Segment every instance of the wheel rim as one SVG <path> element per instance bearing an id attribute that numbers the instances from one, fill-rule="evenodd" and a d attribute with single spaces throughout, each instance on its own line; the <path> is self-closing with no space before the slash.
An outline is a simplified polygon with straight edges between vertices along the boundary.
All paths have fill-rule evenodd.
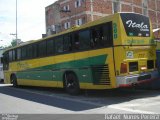
<path id="1" fill-rule="evenodd" d="M 70 89 L 75 89 L 76 87 L 76 83 L 75 79 L 73 75 L 68 75 L 66 81 L 66 87 Z"/>

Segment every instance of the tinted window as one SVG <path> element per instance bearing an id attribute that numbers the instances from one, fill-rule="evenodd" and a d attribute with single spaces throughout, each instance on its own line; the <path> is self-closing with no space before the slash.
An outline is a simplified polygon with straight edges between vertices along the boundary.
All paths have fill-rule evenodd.
<path id="1" fill-rule="evenodd" d="M 113 42 L 113 38 L 112 35 L 113 37 L 112 31 L 113 33 L 112 28 L 112 22 L 108 22 L 108 23 L 102 25 L 96 26 L 92 28 L 91 29 L 91 46 L 92 48 L 101 47 L 107 47 L 112 46 Z"/>
<path id="2" fill-rule="evenodd" d="M 150 28 L 149 19 L 148 17 L 137 14 L 121 13 L 121 16 L 125 30 L 127 35 L 130 36 L 136 36 L 149 37 L 150 35 Z"/>
<path id="3" fill-rule="evenodd" d="M 27 55 L 29 59 L 32 58 L 33 58 L 33 46 L 32 45 L 28 45 L 27 47 L 28 55 Z"/>
<path id="4" fill-rule="evenodd" d="M 54 53 L 54 41 L 52 40 L 48 40 L 47 43 L 47 55 L 53 55 Z"/>
<path id="5" fill-rule="evenodd" d="M 21 48 L 18 48 L 17 51 L 17 60 L 20 60 L 21 58 Z"/>
<path id="6" fill-rule="evenodd" d="M 32 45 L 33 49 L 33 58 L 36 58 L 38 55 L 37 43 L 36 43 Z"/>
<path id="7" fill-rule="evenodd" d="M 74 32 L 72 36 L 73 38 L 73 49 L 75 50 L 79 50 L 80 46 L 79 33 L 77 31 L 75 34 Z"/>
<path id="8" fill-rule="evenodd" d="M 64 46 L 64 52 L 71 51 L 72 51 L 72 43 L 71 36 L 69 35 L 65 35 L 64 38 L 63 42 Z"/>
<path id="9" fill-rule="evenodd" d="M 62 36 L 60 37 L 55 38 L 55 47 L 56 53 L 62 53 L 63 51 L 63 37 Z"/>
<path id="10" fill-rule="evenodd" d="M 21 59 L 26 59 L 27 57 L 27 47 L 25 46 L 21 48 L 22 52 L 21 57 L 23 58 Z"/>
<path id="11" fill-rule="evenodd" d="M 5 52 L 3 56 L 4 57 L 3 68 L 4 70 L 8 70 L 9 66 L 9 56 L 8 52 Z"/>
<path id="12" fill-rule="evenodd" d="M 112 46 L 113 44 L 113 33 L 112 26 L 112 22 L 109 22 L 105 24 L 105 26 L 104 24 L 102 29 L 103 35 L 102 44 L 105 46 Z"/>
<path id="13" fill-rule="evenodd" d="M 9 51 L 9 60 L 11 63 L 12 59 L 12 51 Z"/>
<path id="14" fill-rule="evenodd" d="M 89 49 L 90 47 L 90 31 L 88 30 L 83 31 L 79 32 L 79 36 L 80 48 L 78 49 L 84 50 L 85 49 Z"/>
<path id="15" fill-rule="evenodd" d="M 13 50 L 12 54 L 13 56 L 13 61 L 17 60 L 16 59 L 16 50 Z"/>
<path id="16" fill-rule="evenodd" d="M 39 54 L 38 53 L 39 57 L 46 56 L 46 41 L 42 41 L 38 44 L 38 48 Z"/>

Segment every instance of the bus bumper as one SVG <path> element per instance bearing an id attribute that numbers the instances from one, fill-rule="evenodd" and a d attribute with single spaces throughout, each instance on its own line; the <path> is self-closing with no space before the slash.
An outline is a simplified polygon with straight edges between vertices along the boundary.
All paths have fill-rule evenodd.
<path id="1" fill-rule="evenodd" d="M 153 72 L 148 72 L 144 73 L 131 75 L 125 76 L 120 76 L 116 77 L 117 83 L 117 87 L 129 87 L 133 86 L 137 84 L 149 82 L 154 80 L 158 79 L 159 76 L 158 71 L 151 71 Z"/>

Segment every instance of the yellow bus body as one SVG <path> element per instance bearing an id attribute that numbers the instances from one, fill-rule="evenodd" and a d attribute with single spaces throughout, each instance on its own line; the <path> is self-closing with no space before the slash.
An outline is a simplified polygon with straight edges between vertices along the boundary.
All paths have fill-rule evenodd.
<path id="1" fill-rule="evenodd" d="M 4 70 L 5 78 L 5 83 L 11 83 L 11 78 L 12 74 L 17 75 L 17 84 L 20 85 L 34 86 L 51 87 L 57 87 L 64 88 L 63 78 L 64 80 L 64 74 L 68 71 L 73 71 L 76 75 L 79 81 L 80 89 L 111 89 L 115 88 L 122 87 L 139 83 L 143 81 L 147 81 L 156 78 L 157 73 L 155 64 L 156 56 L 156 52 L 155 46 L 153 42 L 153 36 L 151 24 L 149 21 L 150 29 L 150 36 L 146 37 L 136 36 L 127 36 L 120 13 L 116 14 L 105 17 L 93 22 L 88 23 L 79 27 L 73 28 L 61 33 L 42 39 L 26 44 L 29 45 L 43 41 L 47 41 L 49 39 L 69 33 L 73 33 L 81 30 L 90 28 L 94 26 L 109 22 L 112 22 L 113 38 L 113 46 L 104 48 L 84 50 L 85 51 L 78 51 L 65 54 L 61 54 L 36 58 L 32 59 L 22 60 L 9 62 L 9 70 Z M 4 53 L 16 49 L 27 45 L 22 45 L 17 47 L 6 50 Z M 98 84 L 94 83 L 94 78 L 97 83 L 98 80 Z M 152 63 L 154 65 L 148 65 Z M 129 14 L 134 14 L 133 12 Z"/>

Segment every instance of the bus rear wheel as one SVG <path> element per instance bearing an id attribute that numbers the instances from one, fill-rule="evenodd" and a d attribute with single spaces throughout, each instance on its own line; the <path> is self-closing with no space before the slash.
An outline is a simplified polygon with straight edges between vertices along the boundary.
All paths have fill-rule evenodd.
<path id="1" fill-rule="evenodd" d="M 79 83 L 77 78 L 75 74 L 71 72 L 69 74 L 68 72 L 65 76 L 64 83 L 64 87 L 67 92 L 68 93 L 72 95 L 78 95 L 78 94 L 80 91 Z"/>
<path id="2" fill-rule="evenodd" d="M 15 75 L 12 75 L 11 78 L 11 84 L 13 84 L 13 87 L 17 87 L 18 86 L 17 81 L 17 79 Z"/>

